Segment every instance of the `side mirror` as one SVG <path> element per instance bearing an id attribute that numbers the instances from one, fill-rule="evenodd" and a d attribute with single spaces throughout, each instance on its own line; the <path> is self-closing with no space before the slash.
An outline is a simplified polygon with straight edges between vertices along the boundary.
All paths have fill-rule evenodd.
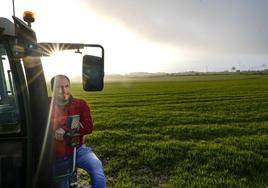
<path id="1" fill-rule="evenodd" d="M 103 89 L 104 83 L 104 62 L 103 58 L 96 56 L 89 55 L 85 55 L 83 58 L 83 66 L 82 70 L 83 74 L 82 76 L 83 82 L 83 89 L 86 91 L 100 91 Z"/>

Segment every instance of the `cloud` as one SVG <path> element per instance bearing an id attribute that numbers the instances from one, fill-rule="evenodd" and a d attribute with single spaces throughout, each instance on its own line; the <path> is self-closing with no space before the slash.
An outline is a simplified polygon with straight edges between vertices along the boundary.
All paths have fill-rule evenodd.
<path id="1" fill-rule="evenodd" d="M 268 50 L 268 23 L 267 21 L 268 13 L 267 9 L 268 5 L 268 1 L 264 1 L 258 0 L 254 1 L 250 0 L 163 0 L 137 0 L 133 1 L 119 0 L 88 0 L 87 3 L 89 9 L 102 16 L 110 19 L 126 26 L 130 30 L 147 39 L 185 48 L 190 48 L 203 51 L 207 53 L 216 53 L 267 54 Z"/>

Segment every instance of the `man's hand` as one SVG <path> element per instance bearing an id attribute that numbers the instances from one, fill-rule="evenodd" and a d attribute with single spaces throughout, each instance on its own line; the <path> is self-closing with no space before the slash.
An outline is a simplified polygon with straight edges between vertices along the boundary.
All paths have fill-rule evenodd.
<path id="1" fill-rule="evenodd" d="M 55 139 L 60 141 L 64 140 L 64 138 L 65 130 L 61 128 L 60 128 L 56 130 L 55 133 Z"/>

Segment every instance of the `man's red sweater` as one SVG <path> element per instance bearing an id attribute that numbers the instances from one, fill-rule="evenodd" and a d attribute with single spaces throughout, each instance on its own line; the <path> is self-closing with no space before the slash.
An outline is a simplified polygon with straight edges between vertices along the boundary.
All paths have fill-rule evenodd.
<path id="1" fill-rule="evenodd" d="M 79 129 L 80 139 L 80 143 L 83 144 L 84 142 L 83 136 L 91 133 L 93 129 L 93 125 L 89 106 L 87 104 L 84 100 L 80 99 L 71 98 L 70 102 L 66 105 L 62 107 L 56 104 L 54 101 L 52 105 L 51 106 L 52 100 L 51 96 L 50 98 L 49 96 L 50 114 L 50 124 L 53 128 L 53 132 L 59 128 L 63 128 L 64 130 L 68 130 L 68 128 L 66 128 L 66 124 L 67 116 L 76 115 L 80 115 L 80 122 L 82 126 L 81 125 Z M 61 141 L 54 139 L 54 155 L 56 159 L 60 159 L 73 154 L 73 148 L 69 147 L 65 141 Z"/>

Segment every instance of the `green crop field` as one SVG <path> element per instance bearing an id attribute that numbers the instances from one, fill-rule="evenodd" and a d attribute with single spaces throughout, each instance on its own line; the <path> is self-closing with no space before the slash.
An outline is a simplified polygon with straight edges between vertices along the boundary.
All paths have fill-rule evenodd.
<path id="1" fill-rule="evenodd" d="M 74 96 L 85 99 L 91 105 L 95 128 L 94 132 L 86 137 L 86 144 L 92 147 L 104 164 L 108 187 L 165 187 L 169 188 L 190 187 L 268 187 L 268 75 L 253 75 L 231 74 L 224 75 L 179 76 L 175 77 L 135 78 L 122 81 L 105 82 L 105 89 L 101 92 L 86 93 L 81 90 L 79 85 L 73 85 L 72 90 Z M 89 178 L 82 170 L 81 174 L 82 184 Z"/>

